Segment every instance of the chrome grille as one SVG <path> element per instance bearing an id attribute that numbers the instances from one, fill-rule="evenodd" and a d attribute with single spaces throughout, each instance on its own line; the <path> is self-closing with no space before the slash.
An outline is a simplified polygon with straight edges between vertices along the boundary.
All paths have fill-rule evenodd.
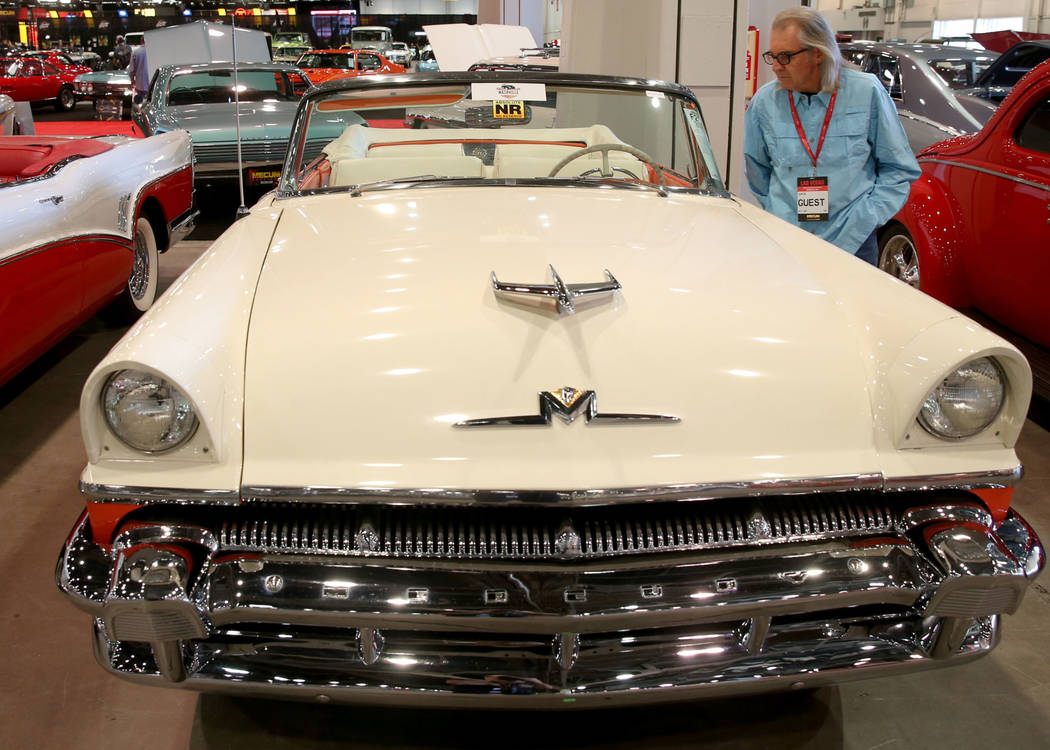
<path id="1" fill-rule="evenodd" d="M 370 507 L 299 506 L 259 513 L 248 519 L 228 519 L 221 524 L 220 545 L 227 550 L 443 559 L 565 559 L 558 546 L 558 534 L 570 528 L 579 537 L 579 558 L 678 552 L 893 532 L 899 515 L 875 493 L 864 497 L 806 499 L 784 498 L 777 502 L 709 502 L 575 509 L 570 513 L 553 510 L 537 511 L 390 506 Z M 356 542 L 362 528 L 375 533 L 373 548 Z"/>
<path id="2" fill-rule="evenodd" d="M 243 160 L 257 162 L 283 162 L 286 154 L 288 143 L 285 139 L 273 139 L 271 140 L 242 141 L 241 150 Z M 194 158 L 199 162 L 237 162 L 237 147 L 236 142 L 211 144 L 193 144 Z M 303 160 L 307 162 L 317 157 L 330 140 L 320 139 L 307 142 Z"/>

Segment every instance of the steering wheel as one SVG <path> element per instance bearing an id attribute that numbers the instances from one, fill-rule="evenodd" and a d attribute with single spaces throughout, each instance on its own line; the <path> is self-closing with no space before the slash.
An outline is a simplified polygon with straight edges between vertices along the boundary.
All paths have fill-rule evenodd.
<path id="1" fill-rule="evenodd" d="M 661 167 L 652 157 L 635 147 L 627 144 L 613 143 L 609 144 L 597 144 L 581 148 L 567 155 L 556 164 L 547 176 L 554 177 L 570 162 L 589 153 L 602 153 L 601 176 L 608 178 L 614 176 L 614 169 L 610 167 L 609 158 L 609 151 L 620 151 L 628 153 L 651 167 L 658 177 L 661 189 L 666 189 L 666 181 Z M 597 170 L 588 170 L 588 174 Z"/>

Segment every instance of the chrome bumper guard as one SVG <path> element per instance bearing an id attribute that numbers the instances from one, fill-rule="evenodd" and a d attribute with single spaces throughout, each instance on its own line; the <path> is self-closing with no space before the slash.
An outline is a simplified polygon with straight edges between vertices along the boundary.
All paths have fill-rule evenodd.
<path id="1" fill-rule="evenodd" d="M 793 689 L 956 663 L 988 653 L 999 641 L 999 614 L 1016 612 L 1027 586 L 1044 566 L 1044 552 L 1032 528 L 1015 512 L 996 526 L 983 508 L 920 508 L 905 514 L 895 533 L 678 554 L 560 563 L 360 558 L 350 555 L 227 550 L 206 527 L 132 523 L 106 549 L 94 543 L 86 514 L 78 523 L 60 557 L 56 575 L 61 590 L 95 618 L 96 656 L 105 668 L 125 678 L 202 690 L 319 701 L 502 707 L 592 707 Z"/>
<path id="2" fill-rule="evenodd" d="M 174 220 L 169 227 L 169 248 L 187 237 L 196 228 L 196 221 L 199 216 L 200 211 L 191 209 Z"/>

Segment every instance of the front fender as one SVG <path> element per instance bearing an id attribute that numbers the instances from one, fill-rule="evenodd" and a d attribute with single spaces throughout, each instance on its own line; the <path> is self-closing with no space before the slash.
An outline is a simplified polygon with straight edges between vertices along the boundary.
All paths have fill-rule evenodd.
<path id="1" fill-rule="evenodd" d="M 957 201 L 936 177 L 925 172 L 912 185 L 908 201 L 898 214 L 882 228 L 881 234 L 887 234 L 902 224 L 914 241 L 919 257 L 921 290 L 953 308 L 970 306 L 970 296 L 965 276 L 963 264 L 970 235 L 967 218 Z"/>

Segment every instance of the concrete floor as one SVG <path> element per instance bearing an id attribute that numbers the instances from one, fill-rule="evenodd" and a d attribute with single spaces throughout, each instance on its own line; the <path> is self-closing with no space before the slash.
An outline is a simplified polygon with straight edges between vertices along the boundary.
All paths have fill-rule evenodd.
<path id="1" fill-rule="evenodd" d="M 79 435 L 78 406 L 80 387 L 93 366 L 124 332 L 93 319 L 0 391 L 0 502 L 10 515 L 0 531 L 0 602 L 0 642 L 5 644 L 0 665 L 0 736 L 10 748 L 259 748 L 529 748 L 673 748 L 684 747 L 875 748 L 927 748 L 1050 747 L 1050 578 L 1033 584 L 1018 614 L 1006 618 L 1002 645 L 990 656 L 969 665 L 904 677 L 875 679 L 804 693 L 630 710 L 551 713 L 442 712 L 322 706 L 196 695 L 192 692 L 132 685 L 104 673 L 91 657 L 89 617 L 69 604 L 54 586 L 53 571 L 59 548 L 83 505 L 75 487 L 85 458 Z M 1027 471 L 1014 502 L 1045 540 L 1050 541 L 1050 433 L 1029 421 L 1017 448 Z M 186 241 L 162 258 L 162 286 L 167 286 L 209 243 Z"/>

